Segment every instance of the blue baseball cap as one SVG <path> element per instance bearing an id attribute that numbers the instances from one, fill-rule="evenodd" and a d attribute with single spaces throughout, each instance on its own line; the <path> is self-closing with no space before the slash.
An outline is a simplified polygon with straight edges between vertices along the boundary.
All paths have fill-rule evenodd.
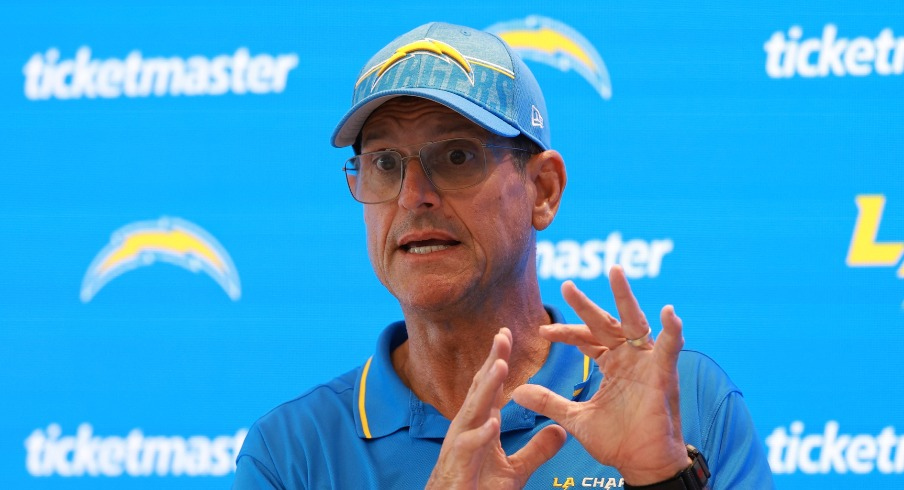
<path id="1" fill-rule="evenodd" d="M 392 98 L 406 95 L 425 98 L 447 106 L 489 131 L 506 138 L 524 134 L 545 150 L 550 148 L 550 135 L 545 101 L 536 79 L 521 59 L 503 40 L 491 33 L 446 23 L 430 23 L 419 27 L 395 39 L 370 59 L 360 73 L 355 85 L 352 106 L 338 124 L 332 135 L 332 143 L 336 148 L 354 144 L 367 118 L 381 105 Z"/>

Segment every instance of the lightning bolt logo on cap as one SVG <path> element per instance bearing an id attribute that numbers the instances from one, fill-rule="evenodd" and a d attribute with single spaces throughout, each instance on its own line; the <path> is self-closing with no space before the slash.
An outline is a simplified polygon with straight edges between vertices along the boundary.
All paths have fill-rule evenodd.
<path id="1" fill-rule="evenodd" d="M 241 297 L 241 287 L 237 271 L 228 253 L 211 235 L 198 226 L 183 219 L 163 217 L 157 220 L 136 222 L 122 227 L 113 233 L 110 243 L 97 254 L 88 269 L 82 282 L 80 297 L 86 304 L 108 283 L 120 275 L 137 268 L 152 265 L 158 261 L 167 262 L 193 272 L 203 271 L 217 282 L 234 302 Z"/>
<path id="2" fill-rule="evenodd" d="M 499 36 L 517 53 L 524 59 L 540 62 L 554 67 L 564 72 L 573 69 L 592 85 L 604 100 L 611 98 L 612 89 L 608 71 L 600 55 L 590 42 L 574 29 L 559 21 L 549 18 L 535 15 L 521 19 L 497 23 L 485 29 Z"/>
<path id="3" fill-rule="evenodd" d="M 474 74 L 470 63 L 458 50 L 446 43 L 433 39 L 427 38 L 406 44 L 398 48 L 389 58 L 373 67 L 360 76 L 355 85 L 356 87 L 365 79 L 376 71 L 378 75 L 374 78 L 371 88 L 375 87 L 383 74 L 396 65 L 410 58 L 419 53 L 435 56 L 459 67 L 473 86 L 474 82 Z"/>

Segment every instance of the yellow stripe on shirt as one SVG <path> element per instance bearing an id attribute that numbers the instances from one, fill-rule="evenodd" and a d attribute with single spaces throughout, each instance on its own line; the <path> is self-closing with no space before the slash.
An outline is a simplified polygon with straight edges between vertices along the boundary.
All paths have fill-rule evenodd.
<path id="1" fill-rule="evenodd" d="M 365 407 L 366 381 L 372 359 L 371 356 L 364 365 L 361 377 L 360 386 L 358 405 L 362 427 L 365 437 L 368 439 L 372 438 L 369 428 L 369 425 L 367 419 Z"/>
<path id="2" fill-rule="evenodd" d="M 582 382 L 586 382 L 588 380 L 590 372 L 590 357 L 585 355 L 583 365 L 583 375 Z M 573 398 L 577 397 L 583 390 L 583 386 L 573 392 Z"/>

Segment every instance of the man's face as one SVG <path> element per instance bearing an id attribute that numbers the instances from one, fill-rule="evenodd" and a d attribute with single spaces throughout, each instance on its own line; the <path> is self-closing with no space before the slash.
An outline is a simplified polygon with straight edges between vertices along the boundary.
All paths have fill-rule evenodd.
<path id="1" fill-rule="evenodd" d="M 516 288 L 525 280 L 533 280 L 534 234 L 532 223 L 532 205 L 536 192 L 532 184 L 521 176 L 509 152 L 487 149 L 487 178 L 476 186 L 455 190 L 437 190 L 427 178 L 418 158 L 408 159 L 400 195 L 396 200 L 364 206 L 369 255 L 377 276 L 405 309 L 436 311 L 448 307 L 467 307 L 469 302 L 491 302 L 507 289 Z M 419 98 L 403 97 L 390 100 L 372 114 L 362 129 L 362 152 L 395 149 L 405 156 L 416 155 L 423 143 L 461 137 L 477 138 L 486 143 L 508 146 L 506 142 L 494 139 L 491 134 L 445 106 Z"/>

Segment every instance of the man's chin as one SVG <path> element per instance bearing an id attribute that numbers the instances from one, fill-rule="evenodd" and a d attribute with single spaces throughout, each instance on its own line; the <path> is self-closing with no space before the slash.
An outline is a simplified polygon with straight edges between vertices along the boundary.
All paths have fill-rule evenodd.
<path id="1" fill-rule="evenodd" d="M 415 280 L 407 282 L 401 287 L 392 289 L 393 294 L 398 300 L 403 311 L 432 312 L 441 312 L 453 309 L 459 304 L 466 295 L 466 288 L 459 284 L 454 284 L 438 280 Z"/>

